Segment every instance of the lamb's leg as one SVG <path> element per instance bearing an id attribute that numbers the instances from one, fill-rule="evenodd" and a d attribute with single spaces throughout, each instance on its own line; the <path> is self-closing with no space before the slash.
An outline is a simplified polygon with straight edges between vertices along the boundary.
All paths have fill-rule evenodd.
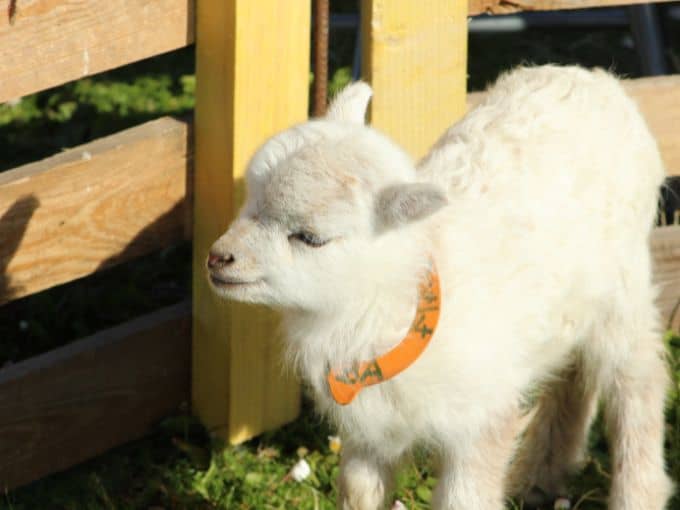
<path id="1" fill-rule="evenodd" d="M 500 510 L 504 508 L 505 498 L 505 481 L 509 462 L 515 448 L 516 438 L 520 428 L 519 410 L 514 409 L 498 419 L 489 427 L 477 433 L 475 437 L 459 438 L 443 456 L 439 481 L 434 493 L 432 509 L 440 510 Z"/>
<path id="2" fill-rule="evenodd" d="M 673 487 L 665 472 L 663 456 L 664 403 L 668 382 L 668 375 L 660 335 L 652 332 L 645 342 L 640 342 L 612 372 L 607 382 L 605 400 L 606 419 L 612 455 L 612 480 L 609 506 L 610 510 L 660 510 L 664 508 Z"/>
<path id="3" fill-rule="evenodd" d="M 583 461 L 589 430 L 597 409 L 597 396 L 592 384 L 588 384 L 580 357 L 559 374 L 558 378 L 550 382 L 540 396 L 529 425 L 524 434 L 518 454 L 513 462 L 509 483 L 511 493 L 522 498 L 527 506 L 537 506 L 550 503 L 559 496 L 565 495 L 567 477 L 579 468 Z"/>
<path id="4" fill-rule="evenodd" d="M 392 464 L 380 459 L 365 449 L 349 444 L 344 444 L 339 479 L 338 510 L 376 510 L 383 508 L 385 497 L 391 493 L 393 485 L 393 473 Z"/>

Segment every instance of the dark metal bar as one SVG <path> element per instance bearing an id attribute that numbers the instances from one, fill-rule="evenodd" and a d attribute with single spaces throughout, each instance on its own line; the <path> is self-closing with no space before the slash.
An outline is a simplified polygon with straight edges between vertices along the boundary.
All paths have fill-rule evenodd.
<path id="1" fill-rule="evenodd" d="M 329 28 L 329 0 L 314 0 L 315 11 L 314 22 L 314 62 L 313 103 L 313 116 L 321 116 L 325 114 L 327 105 L 328 83 L 328 50 Z"/>
<path id="2" fill-rule="evenodd" d="M 655 4 L 641 4 L 628 7 L 631 29 L 640 61 L 641 69 L 643 74 L 648 76 L 668 74 L 668 66 L 665 57 L 659 19 Z"/>
<path id="3" fill-rule="evenodd" d="M 468 28 L 470 32 L 492 32 L 519 31 L 531 27 L 553 27 L 557 28 L 590 27 L 616 27 L 629 25 L 629 17 L 625 8 L 619 7 L 575 10 L 524 12 L 505 15 L 492 15 L 482 14 L 471 17 Z M 359 15 L 350 13 L 330 14 L 330 30 L 357 30 L 359 23 Z M 680 18 L 680 6 L 676 15 Z"/>
<path id="4" fill-rule="evenodd" d="M 362 54 L 362 31 L 357 16 L 357 22 L 355 40 L 355 44 L 352 67 L 352 78 L 355 82 L 361 78 Z"/>

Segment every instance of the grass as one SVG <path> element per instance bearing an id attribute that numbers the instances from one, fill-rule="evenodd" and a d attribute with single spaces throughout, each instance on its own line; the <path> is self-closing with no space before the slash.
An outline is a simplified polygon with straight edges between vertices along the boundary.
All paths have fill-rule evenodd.
<path id="1" fill-rule="evenodd" d="M 168 417 L 145 439 L 125 445 L 80 466 L 0 496 L 0 510 L 67 509 L 273 509 L 277 508 L 334 509 L 339 456 L 329 449 L 327 437 L 333 432 L 307 408 L 296 422 L 238 447 L 223 447 L 189 416 Z M 193 48 L 188 48 L 24 98 L 19 103 L 0 106 L 0 171 L 50 155 L 59 151 L 166 114 L 181 115 L 191 112 L 194 102 Z M 190 247 L 184 243 L 90 277 L 21 299 L 0 308 L 0 366 L 20 360 L 189 296 L 190 284 Z M 472 34 L 469 41 L 469 89 L 478 90 L 494 79 L 498 72 L 523 62 L 556 62 L 603 66 L 632 77 L 640 75 L 636 57 L 628 42 L 628 32 L 622 29 L 561 31 L 535 29 L 519 34 Z M 596 425 L 591 437 L 592 455 L 582 474 L 573 480 L 572 493 L 579 509 L 602 509 L 608 481 L 608 455 L 600 424 Z M 397 496 L 410 510 L 427 508 L 436 479 L 427 455 L 420 453 L 400 472 Z M 674 383 L 668 405 L 666 456 L 673 478 L 680 483 L 680 337 L 667 336 Z M 331 94 L 350 80 L 349 66 L 354 38 L 351 34 L 331 33 Z M 314 475 L 299 484 L 286 475 L 302 456 L 310 463 Z M 680 30 L 669 30 L 668 52 L 676 73 L 680 70 Z M 508 502 L 508 508 L 520 509 L 522 503 Z M 680 509 L 678 498 L 671 508 Z"/>
<path id="2" fill-rule="evenodd" d="M 0 510 L 28 510 L 48 508 L 56 510 L 133 509 L 218 509 L 231 510 L 290 509 L 334 509 L 340 456 L 330 448 L 328 438 L 333 431 L 306 406 L 301 417 L 293 423 L 240 446 L 226 447 L 210 437 L 198 423 L 188 416 L 171 417 L 159 424 L 153 434 L 147 438 L 121 447 L 97 459 L 0 497 Z M 571 485 L 571 495 L 575 510 L 603 510 L 609 481 L 608 453 L 599 421 L 591 434 L 589 459 L 582 473 L 574 478 Z M 423 510 L 428 508 L 436 478 L 428 456 L 420 451 L 399 472 L 396 497 L 411 510 Z M 666 338 L 674 384 L 668 401 L 666 455 L 669 471 L 677 482 L 680 478 L 680 337 L 669 334 Z M 286 475 L 301 457 L 312 467 L 312 476 L 298 483 Z M 521 502 L 508 501 L 507 509 L 522 509 Z M 670 509 L 680 509 L 680 499 L 675 498 Z"/>

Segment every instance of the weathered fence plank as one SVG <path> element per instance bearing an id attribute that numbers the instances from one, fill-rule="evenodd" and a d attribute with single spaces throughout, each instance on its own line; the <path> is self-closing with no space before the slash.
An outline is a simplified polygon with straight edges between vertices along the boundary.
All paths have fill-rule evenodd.
<path id="1" fill-rule="evenodd" d="M 485 13 L 496 14 L 505 14 L 523 11 L 555 10 L 606 7 L 647 3 L 647 0 L 469 0 L 469 16 Z M 664 2 L 675 1 L 673 0 L 656 0 L 657 3 Z"/>
<path id="2" fill-rule="evenodd" d="M 189 398 L 190 341 L 191 325 L 189 303 L 172 306 L 41 355 L 0 370 L 0 492 L 72 466 L 115 446 L 142 436 L 162 417 L 179 412 L 180 404 Z"/>
<path id="3" fill-rule="evenodd" d="M 188 235 L 184 227 L 189 223 L 190 205 L 187 199 L 192 156 L 189 144 L 190 132 L 188 123 L 169 118 L 162 118 L 70 150 L 36 163 L 26 165 L 0 174 L 0 263 L 0 303 L 87 275 L 99 269 L 163 247 Z"/>
<path id="4" fill-rule="evenodd" d="M 374 93 L 370 111 L 371 123 L 391 136 L 414 156 L 421 156 L 446 128 L 465 112 L 467 40 L 467 4 L 448 0 L 428 0 L 420 3 L 407 0 L 367 0 L 361 3 L 362 11 L 363 75 L 372 85 Z"/>
<path id="5" fill-rule="evenodd" d="M 654 264 L 654 280 L 659 287 L 660 291 L 658 302 L 665 326 L 677 332 L 680 331 L 680 311 L 676 310 L 680 302 L 680 225 L 653 229 L 651 242 Z"/>
<path id="6" fill-rule="evenodd" d="M 680 176 L 680 75 L 664 76 L 625 80 L 624 85 L 629 94 L 636 100 L 659 146 L 666 168 L 667 174 L 673 176 Z"/>
<path id="7" fill-rule="evenodd" d="M 138 1 L 116 0 L 0 0 L 0 46 L 2 53 L 0 60 L 0 103 L 86 76 L 181 47 L 194 42 L 194 0 L 144 0 Z M 14 15 L 10 16 L 10 2 L 13 6 Z"/>
<path id="8" fill-rule="evenodd" d="M 277 345 L 271 338 L 275 333 L 275 322 L 272 315 L 258 308 L 250 308 L 218 300 L 208 288 L 204 265 L 209 247 L 226 228 L 242 201 L 244 169 L 253 151 L 271 134 L 307 118 L 309 67 L 310 1 L 261 0 L 256 2 L 248 0 L 205 0 L 197 13 L 197 98 L 195 118 L 196 156 L 194 215 L 194 251 L 193 410 L 208 427 L 231 442 L 238 442 L 295 418 L 299 409 L 299 390 L 297 385 L 282 377 Z"/>

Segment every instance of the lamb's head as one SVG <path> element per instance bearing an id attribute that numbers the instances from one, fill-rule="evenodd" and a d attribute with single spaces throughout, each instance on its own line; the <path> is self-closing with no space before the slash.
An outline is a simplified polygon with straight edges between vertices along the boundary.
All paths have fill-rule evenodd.
<path id="1" fill-rule="evenodd" d="M 370 86 L 356 82 L 342 91 L 331 105 L 326 117 L 295 126 L 271 138 L 254 154 L 247 172 L 248 198 L 238 217 L 226 232 L 213 244 L 207 261 L 208 275 L 213 289 L 220 296 L 241 301 L 267 304 L 279 307 L 313 310 L 321 308 L 328 310 L 335 304 L 355 298 L 375 276 L 389 271 L 391 262 L 399 260 L 400 240 L 416 223 L 432 214 L 446 203 L 445 193 L 433 185 L 415 182 L 415 169 L 409 157 L 391 141 L 364 124 L 365 111 L 371 95 Z"/>

